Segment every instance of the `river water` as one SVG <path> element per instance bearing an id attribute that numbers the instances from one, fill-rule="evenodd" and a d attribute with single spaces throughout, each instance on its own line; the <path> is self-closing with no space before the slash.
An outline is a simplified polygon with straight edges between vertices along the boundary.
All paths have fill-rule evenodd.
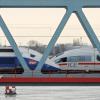
<path id="1" fill-rule="evenodd" d="M 25 87 L 20 86 L 16 87 L 17 89 L 17 95 L 15 96 L 5 96 L 4 91 L 4 87 L 0 87 L 0 100 L 100 100 L 100 86 L 29 86 Z"/>

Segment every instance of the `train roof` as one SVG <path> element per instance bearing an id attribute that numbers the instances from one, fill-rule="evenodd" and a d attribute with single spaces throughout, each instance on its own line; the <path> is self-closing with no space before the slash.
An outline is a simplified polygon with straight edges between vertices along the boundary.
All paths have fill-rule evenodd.
<path id="1" fill-rule="evenodd" d="M 63 57 L 73 56 L 78 55 L 76 56 L 81 55 L 93 55 L 98 53 L 97 49 L 92 47 L 82 47 L 75 49 L 66 51 L 62 53 L 57 55 L 58 56 L 53 57 L 52 60 L 55 59 Z"/>
<path id="2" fill-rule="evenodd" d="M 18 47 L 19 50 L 22 55 L 27 58 L 28 57 L 30 57 L 30 55 L 34 55 L 36 59 L 38 59 L 39 60 L 42 56 L 42 54 L 32 49 L 25 47 Z M 11 57 L 15 56 L 14 49 L 13 51 L 12 47 L 0 47 L 0 51 L 1 55 L 0 56 L 11 56 Z"/>
<path id="3" fill-rule="evenodd" d="M 29 51 L 34 53 L 35 54 L 42 55 L 42 54 L 34 50 L 27 47 L 18 47 L 21 52 L 29 52 Z M 9 47 L 0 47 L 0 52 L 13 52 L 15 51 L 11 48 L 13 47 L 7 46 Z"/>

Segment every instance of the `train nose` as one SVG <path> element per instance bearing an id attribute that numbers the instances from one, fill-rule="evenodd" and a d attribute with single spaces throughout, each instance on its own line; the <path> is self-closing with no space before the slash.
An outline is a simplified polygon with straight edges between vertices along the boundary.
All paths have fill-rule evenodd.
<path id="1" fill-rule="evenodd" d="M 59 72 L 60 70 L 61 69 L 57 68 L 54 66 L 46 64 L 44 64 L 42 70 L 41 70 L 43 74 L 49 74 L 47 73 L 51 74 L 55 74 Z"/>

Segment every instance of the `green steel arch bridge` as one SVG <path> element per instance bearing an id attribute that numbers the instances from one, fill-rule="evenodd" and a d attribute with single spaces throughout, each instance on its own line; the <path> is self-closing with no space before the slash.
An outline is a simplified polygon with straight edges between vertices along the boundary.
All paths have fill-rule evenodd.
<path id="1" fill-rule="evenodd" d="M 100 0 L 0 0 L 0 8 L 65 8 L 66 10 L 66 12 L 63 17 L 57 28 L 48 45 L 39 63 L 36 68 L 36 71 L 41 70 L 43 65 L 48 57 L 50 53 L 52 48 L 55 44 L 61 33 L 65 25 L 69 19 L 72 13 L 75 13 L 79 20 L 82 26 L 86 33 L 86 34 L 90 40 L 93 46 L 93 47 L 97 48 L 100 53 L 100 44 L 98 39 L 95 33 L 87 19 L 83 11 L 82 12 L 82 8 L 100 8 Z M 27 81 L 22 80 L 24 79 L 18 78 L 19 79 L 9 78 L 7 79 L 3 78 L 5 79 L 0 79 L 0 83 L 19 83 L 24 83 L 22 82 L 28 83 L 47 82 L 53 82 L 51 83 L 57 82 L 61 82 L 61 81 L 65 83 L 68 82 L 68 83 L 73 82 L 93 82 L 100 83 L 100 78 L 86 79 L 69 79 L 61 78 L 57 79 L 51 78 L 52 79 L 45 78 L 47 79 L 35 78 L 28 78 Z M 13 49 L 15 53 L 21 64 L 24 68 L 26 71 L 28 68 L 28 67 L 19 50 L 15 40 L 14 39 L 5 22 L 3 19 L 3 18 L 0 14 L 0 26 L 9 42 Z"/>

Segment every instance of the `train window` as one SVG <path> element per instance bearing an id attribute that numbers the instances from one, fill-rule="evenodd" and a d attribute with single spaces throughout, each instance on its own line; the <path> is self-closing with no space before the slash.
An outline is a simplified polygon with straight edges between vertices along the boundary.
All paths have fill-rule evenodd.
<path id="1" fill-rule="evenodd" d="M 100 61 L 100 55 L 97 55 L 97 60 Z"/>
<path id="2" fill-rule="evenodd" d="M 85 61 L 85 56 L 79 56 L 77 57 L 78 61 Z"/>
<path id="3" fill-rule="evenodd" d="M 66 57 L 59 59 L 55 60 L 56 63 L 65 62 L 67 62 L 67 57 Z"/>
<path id="4" fill-rule="evenodd" d="M 77 56 L 70 56 L 72 57 L 68 57 L 68 62 L 77 62 L 78 61 Z"/>
<path id="5" fill-rule="evenodd" d="M 91 61 L 91 56 L 85 56 L 85 61 Z"/>
<path id="6" fill-rule="evenodd" d="M 0 64 L 14 64 L 15 62 L 15 58 L 11 57 L 0 57 Z"/>
<path id="7" fill-rule="evenodd" d="M 68 58 L 68 62 L 79 62 L 86 61 L 84 62 L 88 61 L 91 61 L 91 56 L 72 56 Z"/>
<path id="8" fill-rule="evenodd" d="M 35 57 L 35 55 L 31 54 L 30 55 L 31 57 Z"/>
<path id="9" fill-rule="evenodd" d="M 0 49 L 0 52 L 14 52 L 13 49 Z"/>
<path id="10" fill-rule="evenodd" d="M 78 61 L 91 61 L 91 56 L 78 56 Z"/>

